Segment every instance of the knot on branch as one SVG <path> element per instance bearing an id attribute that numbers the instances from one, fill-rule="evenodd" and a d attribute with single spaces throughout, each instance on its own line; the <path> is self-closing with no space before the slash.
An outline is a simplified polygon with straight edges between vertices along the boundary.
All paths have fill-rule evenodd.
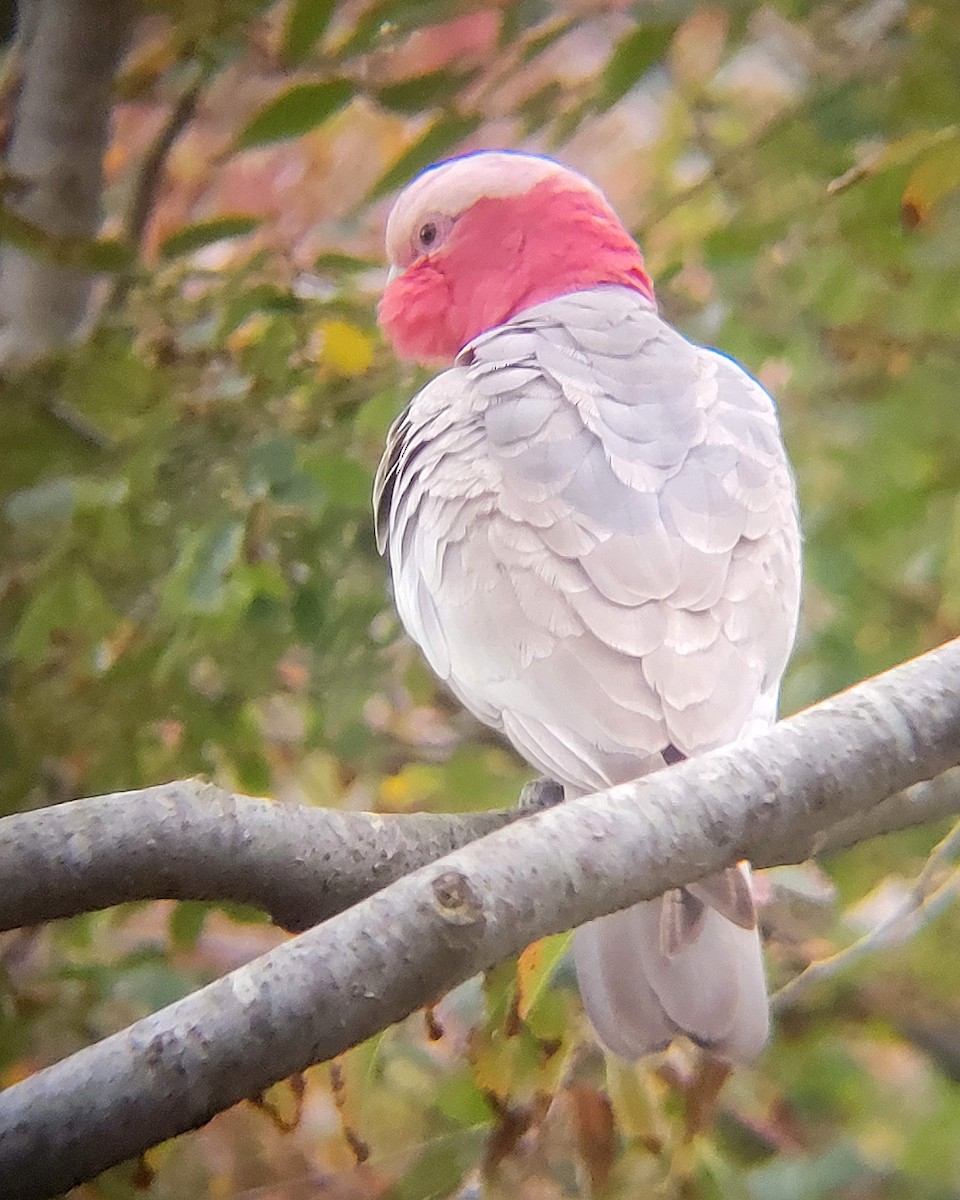
<path id="1" fill-rule="evenodd" d="M 432 882 L 434 908 L 442 919 L 449 924 L 464 926 L 475 924 L 483 919 L 483 906 L 481 898 L 467 876 L 457 871 L 446 871 L 436 876 Z"/>

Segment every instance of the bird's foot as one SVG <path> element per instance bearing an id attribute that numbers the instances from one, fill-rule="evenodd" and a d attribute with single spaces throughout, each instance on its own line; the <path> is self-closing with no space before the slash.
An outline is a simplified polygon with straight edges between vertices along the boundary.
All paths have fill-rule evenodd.
<path id="1" fill-rule="evenodd" d="M 563 786 L 555 781 L 545 777 L 538 777 L 524 785 L 519 797 L 518 806 L 521 810 L 527 813 L 533 813 L 556 805 L 564 801 L 565 797 Z"/>

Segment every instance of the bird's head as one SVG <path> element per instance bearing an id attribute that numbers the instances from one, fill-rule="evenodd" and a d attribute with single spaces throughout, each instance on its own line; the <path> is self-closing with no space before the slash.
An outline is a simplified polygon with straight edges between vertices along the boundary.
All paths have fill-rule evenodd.
<path id="1" fill-rule="evenodd" d="M 582 175 L 547 157 L 504 151 L 484 151 L 443 162 L 422 172 L 397 198 L 387 221 L 386 244 L 392 274 L 378 310 L 381 325 L 399 356 L 426 362 L 451 361 L 471 339 L 531 306 L 558 296 L 608 283 L 631 287 L 653 300 L 653 288 L 637 246 L 618 219 L 601 191 Z"/>

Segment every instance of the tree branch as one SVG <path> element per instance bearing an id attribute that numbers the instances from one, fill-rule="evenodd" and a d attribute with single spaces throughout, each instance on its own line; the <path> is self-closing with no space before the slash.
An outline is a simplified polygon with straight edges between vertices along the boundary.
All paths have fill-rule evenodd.
<path id="1" fill-rule="evenodd" d="M 96 235 L 101 215 L 102 161 L 107 142 L 114 71 L 127 42 L 134 6 L 126 0 L 22 0 L 19 7 L 22 82 L 6 164 L 12 185 L 7 204 L 12 212 L 57 238 L 91 239 Z M 71 337 L 84 318 L 94 275 L 83 267 L 59 265 L 9 245 L 0 254 L 0 362 L 17 366 L 32 362 Z"/>
<path id="2" fill-rule="evenodd" d="M 929 824 L 960 813 L 960 767 L 954 767 L 929 780 L 895 793 L 870 808 L 856 813 L 831 825 L 815 840 L 811 856 L 842 850 L 874 837 L 924 824 Z"/>
<path id="3" fill-rule="evenodd" d="M 532 941 L 713 873 L 746 856 L 761 866 L 801 861 L 816 846 L 822 825 L 848 819 L 892 789 L 902 789 L 960 764 L 960 639 L 782 723 L 761 736 L 679 764 L 652 777 L 553 807 L 501 829 L 394 883 L 353 907 L 156 1014 L 17 1084 L 0 1095 L 0 1192 L 10 1200 L 55 1194 L 156 1143 L 204 1123 L 217 1112 L 308 1066 L 341 1053 Z"/>
<path id="4" fill-rule="evenodd" d="M 397 879 L 526 814 L 519 809 L 453 814 L 376 814 L 287 805 L 229 793 L 203 780 L 190 779 L 138 790 L 79 800 L 0 819 L 0 932 L 137 901 L 164 899 L 243 903 L 263 909 L 280 927 L 296 933 L 331 917 Z M 933 822 L 960 811 L 960 766 L 893 795 L 820 832 L 810 853 L 833 852 L 882 834 Z"/>
<path id="5" fill-rule="evenodd" d="M 519 817 L 518 810 L 461 814 L 376 815 L 280 804 L 230 793 L 199 779 L 76 801 L 0 819 L 0 931 L 145 899 L 188 899 L 247 903 L 265 910 L 281 927 L 298 932 L 326 919 L 402 876 Z"/>

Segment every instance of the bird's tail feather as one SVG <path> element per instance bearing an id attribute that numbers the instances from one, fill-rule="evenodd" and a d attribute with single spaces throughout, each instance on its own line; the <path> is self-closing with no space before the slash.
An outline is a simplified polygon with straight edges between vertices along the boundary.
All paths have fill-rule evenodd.
<path id="1" fill-rule="evenodd" d="M 663 1048 L 680 1033 L 729 1061 L 749 1061 L 761 1051 L 769 1032 L 769 1011 L 758 931 L 753 916 L 748 869 L 743 865 L 688 889 L 682 889 L 600 919 L 575 931 L 574 953 L 581 993 L 589 1016 L 602 1041 L 616 1054 L 630 1060 Z"/>

